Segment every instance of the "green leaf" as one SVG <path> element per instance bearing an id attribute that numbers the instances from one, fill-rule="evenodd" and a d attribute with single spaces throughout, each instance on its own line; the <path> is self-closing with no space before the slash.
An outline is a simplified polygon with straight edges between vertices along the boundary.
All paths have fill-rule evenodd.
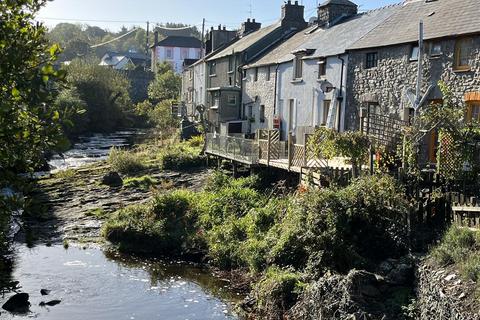
<path id="1" fill-rule="evenodd" d="M 54 113 L 52 119 L 54 121 L 58 121 L 60 117 L 60 115 L 58 111 L 54 111 Z"/>
<path id="2" fill-rule="evenodd" d="M 20 97 L 20 91 L 16 88 L 15 87 L 12 89 L 12 93 L 13 97 L 18 98 L 16 97 Z"/>

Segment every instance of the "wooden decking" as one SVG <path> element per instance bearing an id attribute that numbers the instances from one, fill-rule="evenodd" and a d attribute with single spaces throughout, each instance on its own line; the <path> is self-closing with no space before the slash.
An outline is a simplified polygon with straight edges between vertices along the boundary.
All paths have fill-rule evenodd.
<path id="1" fill-rule="evenodd" d="M 280 141 L 280 132 L 277 130 L 258 130 L 256 140 L 237 137 L 223 136 L 212 134 L 207 134 L 207 154 L 238 162 L 247 165 L 259 165 L 278 168 L 291 172 L 302 173 L 302 170 L 307 169 L 336 168 L 346 170 L 350 170 L 351 166 L 346 163 L 344 158 L 336 158 L 329 160 L 318 158 L 310 147 L 311 143 L 309 143 L 313 136 L 305 134 L 305 145 L 295 144 L 291 135 L 287 141 Z"/>

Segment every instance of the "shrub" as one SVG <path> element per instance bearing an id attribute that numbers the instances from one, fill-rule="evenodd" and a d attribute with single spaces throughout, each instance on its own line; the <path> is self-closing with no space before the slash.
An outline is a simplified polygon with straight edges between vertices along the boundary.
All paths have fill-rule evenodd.
<path id="1" fill-rule="evenodd" d="M 398 187 L 393 179 L 387 176 L 375 176 L 357 179 L 348 187 L 341 189 L 334 188 L 310 191 L 300 196 L 297 204 L 293 205 L 283 218 L 279 225 L 272 228 L 269 236 L 279 240 L 271 248 L 270 256 L 271 262 L 284 266 L 293 266 L 297 268 L 307 268 L 313 277 L 321 276 L 325 271 L 333 269 L 338 272 L 346 272 L 353 268 L 372 268 L 375 263 L 391 256 L 399 256 L 405 252 L 407 235 L 404 223 L 404 218 L 409 204 L 402 197 L 402 190 Z"/>
<path id="2" fill-rule="evenodd" d="M 113 243 L 119 245 L 120 249 L 126 251 L 154 253 L 175 255 L 186 254 L 192 251 L 195 247 L 195 215 L 192 208 L 194 194 L 188 191 L 180 190 L 171 193 L 160 195 L 156 195 L 148 204 L 135 205 L 127 207 L 116 212 L 107 220 L 102 229 L 103 236 Z"/>
<path id="3" fill-rule="evenodd" d="M 270 267 L 260 281 L 254 288 L 254 294 L 257 303 L 256 307 L 259 317 L 271 319 L 282 319 L 285 312 L 293 306 L 304 289 L 305 285 L 301 280 L 301 276 L 293 271 L 288 269 L 281 269 L 277 267 Z"/>
<path id="4" fill-rule="evenodd" d="M 123 150 L 119 148 L 113 147 L 110 151 L 108 159 L 108 162 L 112 168 L 114 170 L 120 173 L 127 174 L 135 173 L 144 169 L 145 167 L 141 155 L 133 151 L 127 150 Z"/>
<path id="5" fill-rule="evenodd" d="M 196 148 L 191 147 L 184 143 L 172 146 L 168 148 L 163 152 L 162 157 L 162 167 L 165 169 L 177 170 L 178 169 L 186 169 L 191 168 L 198 167 L 203 165 L 205 160 L 203 156 L 200 155 L 200 151 Z"/>
<path id="6" fill-rule="evenodd" d="M 205 139 L 204 140 L 204 136 L 200 136 L 202 135 L 198 136 L 195 136 L 188 140 L 187 143 L 190 147 L 194 147 L 198 148 L 199 147 L 203 147 Z"/>

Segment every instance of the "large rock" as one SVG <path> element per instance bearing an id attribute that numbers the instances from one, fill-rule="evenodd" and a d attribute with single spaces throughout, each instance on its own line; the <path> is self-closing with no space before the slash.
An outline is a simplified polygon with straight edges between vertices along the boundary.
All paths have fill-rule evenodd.
<path id="1" fill-rule="evenodd" d="M 29 294 L 25 293 L 18 293 L 9 298 L 9 299 L 2 307 L 3 309 L 13 313 L 24 313 L 28 312 L 30 305 L 29 298 Z"/>
<path id="2" fill-rule="evenodd" d="M 112 187 L 118 187 L 123 185 L 123 181 L 119 174 L 116 172 L 109 172 L 109 173 L 105 175 L 102 179 L 102 184 Z"/>

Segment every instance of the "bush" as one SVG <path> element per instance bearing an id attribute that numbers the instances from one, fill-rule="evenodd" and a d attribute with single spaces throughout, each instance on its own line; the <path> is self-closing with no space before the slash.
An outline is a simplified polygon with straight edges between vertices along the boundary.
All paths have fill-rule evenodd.
<path id="1" fill-rule="evenodd" d="M 120 173 L 126 174 L 130 174 L 138 172 L 146 168 L 143 162 L 142 158 L 140 154 L 130 150 L 123 150 L 119 148 L 113 147 L 110 151 L 108 158 L 108 162 L 112 168 L 114 170 Z"/>
<path id="2" fill-rule="evenodd" d="M 196 148 L 191 147 L 184 143 L 176 145 L 173 145 L 165 150 L 162 154 L 162 167 L 165 169 L 175 170 L 192 168 L 199 167 L 203 165 L 205 161 L 204 157 L 200 155 L 200 151 Z"/>
<path id="3" fill-rule="evenodd" d="M 120 250 L 144 253 L 154 253 L 173 255 L 179 255 L 188 253 L 194 251 L 195 246 L 195 215 L 192 209 L 194 194 L 188 191 L 181 190 L 162 195 L 156 195 L 148 204 L 135 205 L 119 210 L 110 217 L 104 225 L 102 229 L 102 233 L 104 237 L 113 243 L 119 245 Z"/>
<path id="4" fill-rule="evenodd" d="M 254 293 L 257 303 L 256 307 L 259 317 L 271 319 L 283 319 L 283 314 L 293 306 L 304 289 L 305 285 L 301 280 L 301 276 L 297 273 L 288 269 L 281 269 L 277 267 L 270 267 L 260 281 L 254 288 Z"/>
<path id="5" fill-rule="evenodd" d="M 402 192 L 393 179 L 387 176 L 374 176 L 357 179 L 348 187 L 341 189 L 334 188 L 318 190 L 313 190 L 302 195 L 298 201 L 284 217 L 280 224 L 272 229 L 270 237 L 279 239 L 272 247 L 270 255 L 272 262 L 283 266 L 306 267 L 310 274 L 315 277 L 321 276 L 326 270 L 334 270 L 338 272 L 347 272 L 353 268 L 361 268 L 372 269 L 375 263 L 389 257 L 403 255 L 407 247 L 407 235 L 404 222 L 405 215 L 408 211 L 408 203 L 403 199 Z"/>

